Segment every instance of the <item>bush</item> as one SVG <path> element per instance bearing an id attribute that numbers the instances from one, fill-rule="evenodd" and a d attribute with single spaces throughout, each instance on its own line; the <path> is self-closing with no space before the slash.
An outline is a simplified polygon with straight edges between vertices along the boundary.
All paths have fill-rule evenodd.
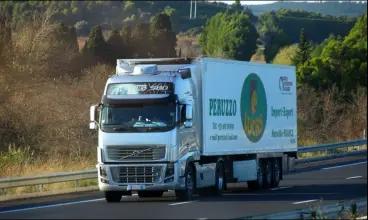
<path id="1" fill-rule="evenodd" d="M 297 100 L 298 108 L 298 144 L 303 146 L 311 144 L 324 143 L 342 141 L 362 138 L 363 132 L 366 128 L 367 118 L 367 92 L 366 88 L 361 87 L 357 89 L 357 91 L 350 94 L 351 99 L 346 99 L 341 95 L 341 91 L 336 87 L 332 87 L 331 89 L 324 91 L 318 91 L 306 85 L 299 87 Z"/>
<path id="2" fill-rule="evenodd" d="M 273 60 L 272 63 L 275 64 L 292 65 L 293 63 L 293 57 L 295 56 L 297 49 L 297 44 L 292 44 L 294 45 L 291 45 L 281 48 Z"/>
<path id="3" fill-rule="evenodd" d="M 53 23 L 49 20 L 53 13 L 48 11 L 47 13 L 36 16 L 35 18 L 26 25 L 22 26 L 14 36 L 14 49 L 15 63 L 14 67 L 28 76 L 44 78 L 45 77 L 58 78 L 74 74 L 81 69 L 77 38 L 74 28 L 71 28 L 59 23 Z"/>

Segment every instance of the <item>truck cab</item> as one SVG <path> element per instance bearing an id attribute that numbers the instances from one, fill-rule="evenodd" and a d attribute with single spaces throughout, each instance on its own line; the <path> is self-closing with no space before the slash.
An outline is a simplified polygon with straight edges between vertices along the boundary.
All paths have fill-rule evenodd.
<path id="1" fill-rule="evenodd" d="M 161 196 L 164 191 L 184 188 L 185 184 L 180 179 L 182 166 L 178 161 L 181 157 L 199 156 L 198 143 L 193 125 L 193 85 L 191 78 L 191 72 L 196 70 L 187 60 L 171 59 L 136 59 L 134 60 L 118 60 L 115 74 L 107 80 L 101 103 L 90 107 L 91 118 L 90 129 L 98 129 L 98 161 L 97 165 L 99 188 L 104 191 L 107 201 L 119 201 L 122 195 L 129 195 L 133 191 L 138 191 L 139 196 L 143 197 L 152 196 Z"/>

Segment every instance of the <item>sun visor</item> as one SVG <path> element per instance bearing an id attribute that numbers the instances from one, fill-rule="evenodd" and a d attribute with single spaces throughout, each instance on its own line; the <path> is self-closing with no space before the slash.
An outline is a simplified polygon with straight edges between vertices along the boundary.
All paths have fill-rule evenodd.
<path id="1" fill-rule="evenodd" d="M 168 95 L 162 95 L 152 94 L 150 95 L 136 95 L 139 97 L 132 97 L 132 95 L 126 96 L 118 96 L 104 95 L 102 99 L 102 104 L 105 105 L 125 105 L 146 104 L 161 104 L 175 101 L 177 96 L 172 94 Z"/>

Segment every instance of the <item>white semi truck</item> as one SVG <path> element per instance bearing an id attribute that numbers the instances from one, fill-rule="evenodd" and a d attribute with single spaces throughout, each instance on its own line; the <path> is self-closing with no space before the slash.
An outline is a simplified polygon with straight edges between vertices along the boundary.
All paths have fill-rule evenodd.
<path id="1" fill-rule="evenodd" d="M 107 202 L 118 202 L 123 195 L 130 195 L 134 190 L 141 197 L 162 196 L 164 191 L 174 190 L 179 199 L 190 200 L 193 194 L 206 187 L 219 195 L 231 183 L 247 182 L 249 188 L 255 189 L 260 188 L 276 187 L 283 176 L 282 158 L 286 156 L 295 157 L 297 148 L 296 68 L 287 66 L 208 58 L 186 59 L 172 58 L 160 59 L 117 59 L 116 73 L 107 80 L 101 103 L 90 107 L 90 129 L 98 129 L 97 165 L 99 188 L 104 191 Z"/>

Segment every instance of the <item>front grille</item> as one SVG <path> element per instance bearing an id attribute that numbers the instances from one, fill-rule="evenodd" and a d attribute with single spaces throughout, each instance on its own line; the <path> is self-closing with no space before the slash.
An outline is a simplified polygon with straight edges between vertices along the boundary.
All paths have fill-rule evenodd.
<path id="1" fill-rule="evenodd" d="M 153 183 L 159 180 L 161 174 L 162 168 L 161 166 L 126 166 L 122 167 L 111 167 L 111 170 L 113 181 L 119 183 Z"/>
<path id="2" fill-rule="evenodd" d="M 160 160 L 165 158 L 165 146 L 160 145 L 162 146 L 107 146 L 107 154 L 108 160 L 121 161 L 145 160 Z"/>

